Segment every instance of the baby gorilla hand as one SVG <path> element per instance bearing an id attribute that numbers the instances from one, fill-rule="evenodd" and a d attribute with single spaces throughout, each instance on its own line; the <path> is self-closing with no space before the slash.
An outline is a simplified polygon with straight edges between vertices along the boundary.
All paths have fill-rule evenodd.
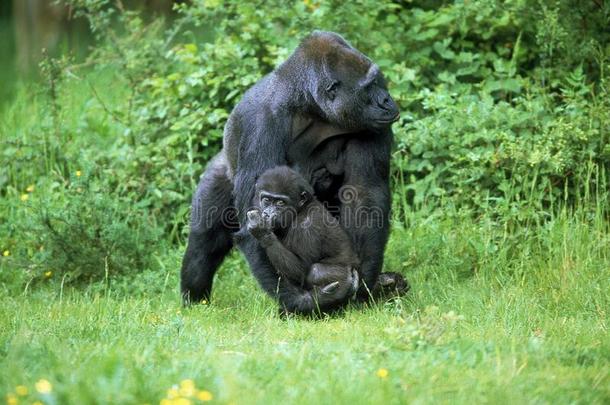
<path id="1" fill-rule="evenodd" d="M 246 225 L 247 229 L 256 239 L 260 239 L 272 233 L 272 230 L 270 225 L 262 216 L 260 211 L 255 209 L 247 212 L 247 220 Z"/>

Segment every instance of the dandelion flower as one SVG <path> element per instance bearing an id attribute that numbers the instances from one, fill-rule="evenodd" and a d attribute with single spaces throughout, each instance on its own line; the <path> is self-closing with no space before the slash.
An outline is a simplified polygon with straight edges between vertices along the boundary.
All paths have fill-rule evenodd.
<path id="1" fill-rule="evenodd" d="M 16 385 L 15 392 L 20 396 L 26 396 L 28 393 L 28 389 L 26 386 L 22 385 L 18 385 L 17 387 Z"/>
<path id="2" fill-rule="evenodd" d="M 212 393 L 206 390 L 201 390 L 203 391 L 199 391 L 197 395 L 197 399 L 204 402 L 210 401 L 214 398 L 213 397 Z"/>
<path id="3" fill-rule="evenodd" d="M 195 386 L 194 381 L 190 379 L 185 379 L 187 380 L 183 380 L 180 384 L 180 388 L 179 392 L 181 396 L 188 397 L 192 397 L 195 393 Z"/>
<path id="4" fill-rule="evenodd" d="M 52 385 L 48 380 L 44 379 L 40 379 L 37 383 L 36 381 L 35 387 L 38 392 L 42 394 L 47 394 L 51 392 L 52 390 Z"/>
<path id="5" fill-rule="evenodd" d="M 29 195 L 27 194 L 23 194 L 20 196 L 20 200 L 24 202 L 28 200 L 29 199 Z"/>
<path id="6" fill-rule="evenodd" d="M 180 397 L 176 399 L 173 402 L 174 405 L 191 405 L 192 403 L 192 401 L 186 398 Z"/>
<path id="7" fill-rule="evenodd" d="M 380 378 L 384 379 L 388 377 L 389 373 L 387 369 L 385 368 L 381 368 L 377 370 L 376 375 Z"/>
<path id="8" fill-rule="evenodd" d="M 4 250 L 2 254 L 4 257 L 8 257 L 10 255 L 10 251 L 8 250 Z"/>
<path id="9" fill-rule="evenodd" d="M 50 278 L 52 275 L 52 271 L 46 271 L 44 274 L 44 275 L 46 278 Z"/>
<path id="10" fill-rule="evenodd" d="M 29 185 L 26 189 L 26 190 L 28 193 L 32 193 L 34 191 L 35 187 L 34 185 Z"/>
<path id="11" fill-rule="evenodd" d="M 16 396 L 13 394 L 7 394 L 6 399 L 6 401 L 7 405 L 16 405 L 18 404 L 18 400 Z"/>
<path id="12" fill-rule="evenodd" d="M 170 399 L 174 399 L 178 397 L 179 395 L 178 389 L 175 386 L 167 390 L 167 398 Z"/>
<path id="13" fill-rule="evenodd" d="M 82 174 L 83 173 L 79 170 L 77 170 L 75 174 L 76 174 L 77 177 L 80 177 Z"/>

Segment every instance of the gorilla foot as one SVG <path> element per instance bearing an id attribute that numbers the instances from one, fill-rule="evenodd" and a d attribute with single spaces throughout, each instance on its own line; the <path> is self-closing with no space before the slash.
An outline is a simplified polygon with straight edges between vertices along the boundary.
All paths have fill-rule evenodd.
<path id="1" fill-rule="evenodd" d="M 376 283 L 371 292 L 372 296 L 375 298 L 391 298 L 404 295 L 410 290 L 410 286 L 408 282 L 401 274 L 394 272 L 386 272 L 380 274 Z"/>

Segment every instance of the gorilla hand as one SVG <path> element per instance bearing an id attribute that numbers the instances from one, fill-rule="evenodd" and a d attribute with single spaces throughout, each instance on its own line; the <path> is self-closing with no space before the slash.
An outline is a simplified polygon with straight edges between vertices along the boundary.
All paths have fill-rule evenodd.
<path id="1" fill-rule="evenodd" d="M 267 248 L 273 245 L 277 242 L 277 238 L 273 232 L 273 229 L 271 223 L 263 217 L 260 210 L 255 209 L 247 212 L 247 218 L 246 227 L 248 231 L 259 243 L 263 248 Z"/>
<path id="2" fill-rule="evenodd" d="M 262 239 L 271 234 L 272 234 L 272 229 L 269 223 L 265 220 L 261 214 L 260 210 L 255 209 L 247 212 L 247 219 L 246 226 L 248 231 L 258 240 Z"/>
<path id="3" fill-rule="evenodd" d="M 384 273 L 380 273 L 376 283 L 372 290 L 372 294 L 374 297 L 389 298 L 406 294 L 410 290 L 410 286 L 406 279 L 401 274 L 394 272 L 386 272 Z"/>

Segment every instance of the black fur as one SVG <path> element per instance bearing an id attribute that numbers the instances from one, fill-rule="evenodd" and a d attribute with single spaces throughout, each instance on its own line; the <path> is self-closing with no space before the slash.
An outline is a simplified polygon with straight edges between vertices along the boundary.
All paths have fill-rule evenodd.
<path id="1" fill-rule="evenodd" d="M 383 78 L 376 65 L 335 33 L 315 32 L 306 38 L 284 63 L 249 89 L 231 114 L 225 127 L 223 151 L 211 162 L 202 179 L 193 200 L 193 217 L 188 245 L 183 262 L 181 278 L 182 295 L 186 303 L 209 298 L 214 274 L 223 258 L 231 247 L 231 235 L 236 225 L 224 223 L 221 216 L 205 214 L 209 211 L 222 212 L 236 207 L 240 223 L 244 225 L 246 212 L 252 207 L 256 180 L 266 169 L 287 164 L 296 167 L 313 185 L 318 199 L 326 203 L 350 238 L 360 260 L 364 287 L 358 292 L 363 298 L 375 285 L 383 263 L 384 248 L 388 238 L 390 201 L 389 182 L 389 167 L 392 138 L 391 123 L 398 118 L 398 109 L 388 92 Z M 318 307 L 313 293 L 277 274 L 263 249 L 254 237 L 245 233 L 237 245 L 246 257 L 253 273 L 264 290 L 277 299 L 282 307 L 289 312 L 312 312 Z M 340 196 L 345 187 L 349 188 L 352 198 L 342 200 Z"/>

